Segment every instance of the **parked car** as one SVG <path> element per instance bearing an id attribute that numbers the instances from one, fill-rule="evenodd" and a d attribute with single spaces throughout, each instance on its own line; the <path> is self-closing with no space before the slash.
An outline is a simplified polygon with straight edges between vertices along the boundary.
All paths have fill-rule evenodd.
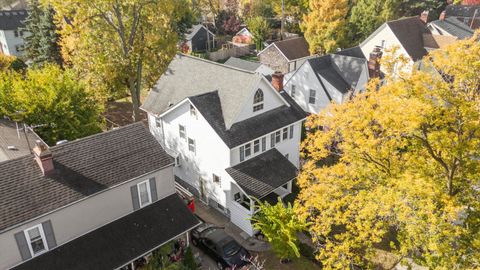
<path id="1" fill-rule="evenodd" d="M 193 245 L 199 247 L 214 259 L 217 263 L 217 267 L 220 269 L 240 269 L 249 263 L 245 259 L 251 258 L 249 252 L 244 248 L 233 238 L 227 234 L 222 227 L 207 223 L 203 223 L 191 231 L 191 240 Z"/>

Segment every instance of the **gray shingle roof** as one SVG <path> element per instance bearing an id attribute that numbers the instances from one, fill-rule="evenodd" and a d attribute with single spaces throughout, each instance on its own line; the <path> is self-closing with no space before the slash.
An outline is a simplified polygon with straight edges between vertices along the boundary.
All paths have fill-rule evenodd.
<path id="1" fill-rule="evenodd" d="M 341 50 L 342 51 L 335 52 L 335 54 L 354 57 L 365 59 L 366 58 L 361 49 L 359 46 L 358 46 L 350 48 Z"/>
<path id="2" fill-rule="evenodd" d="M 181 54 L 177 54 L 170 64 L 166 72 L 163 74 L 149 93 L 141 108 L 146 111 L 155 114 L 160 114 L 168 110 L 170 107 L 189 97 L 198 95 L 218 90 L 224 123 L 227 129 L 231 127 L 237 115 L 246 101 L 250 96 L 253 88 L 262 79 L 262 75 L 256 73 L 235 68 L 199 58 Z"/>
<path id="3" fill-rule="evenodd" d="M 12 159 L 26 155 L 29 155 L 31 152 L 24 133 L 22 124 L 18 124 L 19 129 L 17 132 L 17 127 L 15 123 L 11 121 L 4 119 L 0 119 L 0 162 L 10 159 Z M 28 129 L 26 130 L 27 137 L 31 147 L 35 146 L 35 141 L 40 139 L 35 133 Z M 17 149 L 13 150 L 9 150 L 8 147 L 13 146 Z"/>
<path id="4" fill-rule="evenodd" d="M 196 227 L 200 222 L 189 210 L 178 195 L 174 194 L 156 202 L 84 235 L 13 268 L 14 270 L 58 269 L 81 270 L 87 269 L 92 270 L 116 269 L 132 261 L 165 243 L 171 239 Z"/>
<path id="5" fill-rule="evenodd" d="M 310 56 L 309 47 L 307 42 L 304 37 L 295 37 L 297 38 L 293 38 L 275 42 L 273 43 L 283 54 L 289 60 L 293 60 Z"/>
<path id="6" fill-rule="evenodd" d="M 274 147 L 266 152 L 243 162 L 235 166 L 226 169 L 227 172 L 248 195 L 260 199 L 269 194 L 274 190 L 279 187 L 294 179 L 297 174 L 297 170 L 295 166 Z"/>
<path id="7" fill-rule="evenodd" d="M 9 11 L 5 10 L 0 10 L 0 30 L 16 30 L 21 27 L 25 27 L 23 22 L 27 17 L 27 11 L 25 10 L 13 10 Z"/>
<path id="8" fill-rule="evenodd" d="M 387 24 L 395 35 L 413 61 L 419 60 L 424 57 L 427 53 L 423 43 L 423 34 L 430 32 L 423 21 L 421 21 L 419 17 L 416 16 L 387 22 Z"/>
<path id="9" fill-rule="evenodd" d="M 261 66 L 261 63 L 257 62 L 249 61 L 234 57 L 231 57 L 223 64 L 226 65 L 237 68 L 254 72 Z"/>
<path id="10" fill-rule="evenodd" d="M 125 127 L 91 136 L 49 148 L 53 155 L 53 159 L 56 172 L 53 177 L 44 177 L 32 154 L 0 163 L 0 231 L 54 210 L 98 192 L 134 178 L 157 170 L 172 164 L 172 159 L 163 149 L 142 123 L 137 123 Z"/>
<path id="11" fill-rule="evenodd" d="M 475 10 L 478 10 L 476 16 L 480 16 L 480 5 L 448 5 L 446 8 L 446 16 L 449 17 L 471 17 L 475 14 Z"/>
<path id="12" fill-rule="evenodd" d="M 201 24 L 197 24 L 197 25 L 192 26 L 192 28 L 188 30 L 186 36 L 185 34 L 185 39 L 187 40 L 191 40 L 197 33 L 200 29 L 205 28 L 206 31 L 210 32 L 211 35 L 215 36 L 214 34 L 209 31 L 206 27 Z"/>
<path id="13" fill-rule="evenodd" d="M 443 20 L 436 20 L 431 22 L 433 25 L 441 29 L 451 35 L 459 38 L 460 39 L 465 39 L 469 38 L 473 35 L 474 31 L 467 25 L 456 18 L 454 17 L 450 17 Z"/>
<path id="14" fill-rule="evenodd" d="M 311 66 L 315 73 L 317 79 L 321 81 L 323 85 L 325 81 L 331 84 L 335 89 L 345 95 L 350 89 L 362 89 L 366 86 L 361 82 L 366 82 L 368 74 L 367 60 L 355 57 L 333 54 L 308 59 L 307 61 Z M 331 92 L 326 94 L 330 96 Z M 329 91 L 329 89 L 325 89 L 325 91 Z"/>
<path id="15" fill-rule="evenodd" d="M 189 98 L 202 115 L 212 127 L 229 148 L 232 148 L 274 131 L 303 119 L 308 115 L 304 112 L 287 93 L 281 92 L 282 97 L 291 105 L 289 106 L 285 105 L 239 122 L 232 125 L 230 129 L 226 129 L 222 115 L 221 99 L 219 98 L 218 91 L 211 92 L 195 96 Z"/>

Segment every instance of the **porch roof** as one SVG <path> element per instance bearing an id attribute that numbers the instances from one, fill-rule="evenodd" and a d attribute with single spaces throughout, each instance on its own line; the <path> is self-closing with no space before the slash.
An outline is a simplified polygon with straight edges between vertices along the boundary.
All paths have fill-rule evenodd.
<path id="1" fill-rule="evenodd" d="M 297 168 L 284 156 L 276 149 L 274 148 L 266 152 L 232 167 L 226 169 L 227 172 L 235 181 L 248 195 L 261 199 L 279 187 L 287 183 L 296 177 L 297 173 Z"/>
<path id="2" fill-rule="evenodd" d="M 174 194 L 108 224 L 30 260 L 13 268 L 14 270 L 29 269 L 115 269 L 127 264 L 163 245 L 172 239 L 196 227 L 200 222 L 189 210 L 178 195 Z"/>

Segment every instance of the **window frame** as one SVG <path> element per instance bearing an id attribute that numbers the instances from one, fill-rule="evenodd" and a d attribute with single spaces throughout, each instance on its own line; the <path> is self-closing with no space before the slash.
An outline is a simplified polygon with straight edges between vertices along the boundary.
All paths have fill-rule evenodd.
<path id="1" fill-rule="evenodd" d="M 213 173 L 212 174 L 212 182 L 220 185 L 221 183 L 221 177 Z"/>
<path id="2" fill-rule="evenodd" d="M 184 125 L 180 125 L 179 123 L 179 137 L 185 139 L 187 138 L 186 131 L 186 127 Z M 183 129 L 183 137 L 182 134 L 182 127 Z"/>
<path id="3" fill-rule="evenodd" d="M 198 118 L 197 114 L 198 116 L 196 108 L 191 104 L 190 105 L 190 116 L 195 117 L 193 118 L 198 119 L 197 116 Z"/>
<path id="4" fill-rule="evenodd" d="M 152 197 L 151 192 L 150 181 L 148 180 L 147 180 L 137 183 L 137 190 L 139 203 L 139 207 L 142 208 L 151 204 L 152 202 Z M 145 183 L 148 197 L 148 202 L 144 204 L 142 204 L 142 200 L 140 186 Z"/>
<path id="5" fill-rule="evenodd" d="M 279 130 L 274 133 L 275 135 L 275 144 L 280 143 L 281 141 L 281 131 Z"/>
<path id="6" fill-rule="evenodd" d="M 264 152 L 266 151 L 266 136 L 265 136 L 261 138 L 261 151 Z"/>
<path id="7" fill-rule="evenodd" d="M 239 150 L 240 156 L 240 162 L 244 161 L 245 160 L 244 149 L 245 147 L 244 146 L 240 146 Z"/>
<path id="8" fill-rule="evenodd" d="M 316 90 L 310 89 L 309 90 L 309 104 L 316 104 Z M 313 99 L 313 103 L 312 101 Z"/>
<path id="9" fill-rule="evenodd" d="M 196 153 L 196 144 L 195 139 L 190 138 L 189 137 L 187 141 L 188 145 L 188 150 L 191 152 Z M 193 149 L 192 151 L 191 146 L 192 145 L 193 145 Z M 190 140 L 191 142 L 192 140 L 193 144 L 191 144 Z"/>
<path id="10" fill-rule="evenodd" d="M 270 142 L 271 140 L 270 144 L 270 147 L 273 148 L 275 147 L 275 133 L 271 133 L 270 136 Z"/>
<path id="11" fill-rule="evenodd" d="M 292 139 L 293 138 L 294 130 L 294 125 L 291 125 L 289 128 L 289 138 Z"/>
<path id="12" fill-rule="evenodd" d="M 49 250 L 47 241 L 43 228 L 42 224 L 38 224 L 36 225 L 31 227 L 24 230 L 24 234 L 26 239 L 29 250 L 32 257 L 32 258 L 40 255 L 48 251 Z M 32 245 L 32 239 L 30 238 L 29 231 L 35 230 L 33 229 L 38 229 L 40 236 L 40 238 L 44 247 L 45 248 L 41 251 L 37 253 L 34 253 Z"/>
<path id="13" fill-rule="evenodd" d="M 155 117 L 155 124 L 157 128 L 161 128 L 162 124 L 161 126 L 161 118 L 159 117 Z"/>
<path id="14" fill-rule="evenodd" d="M 255 154 L 259 152 L 260 152 L 260 139 L 256 139 L 255 141 L 254 139 L 253 146 L 253 153 Z"/>
<path id="15" fill-rule="evenodd" d="M 263 91 L 259 88 L 258 88 L 255 93 L 253 99 L 253 112 L 257 112 L 258 111 L 263 110 L 264 102 L 264 95 Z"/>
<path id="16" fill-rule="evenodd" d="M 250 157 L 252 154 L 252 150 L 251 143 L 249 143 L 245 144 L 245 146 L 244 150 L 245 150 L 244 156 L 246 157 Z M 248 155 L 247 153 L 248 150 Z"/>
<path id="17" fill-rule="evenodd" d="M 288 127 L 284 127 L 286 128 L 283 128 L 282 133 L 282 140 L 287 140 L 288 138 L 288 134 L 289 136 L 288 131 Z"/>
<path id="18" fill-rule="evenodd" d="M 294 97 L 295 97 L 296 91 L 296 86 L 293 84 L 292 83 L 291 90 L 291 96 Z"/>

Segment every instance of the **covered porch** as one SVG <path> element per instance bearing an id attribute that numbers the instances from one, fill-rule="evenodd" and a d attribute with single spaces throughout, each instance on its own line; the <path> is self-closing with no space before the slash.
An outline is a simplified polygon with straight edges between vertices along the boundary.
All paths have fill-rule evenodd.
<path id="1" fill-rule="evenodd" d="M 226 169 L 227 173 L 232 177 L 230 197 L 227 198 L 230 212 L 230 217 L 231 221 L 251 236 L 256 233 L 252 226 L 250 219 L 255 213 L 255 199 L 263 201 L 267 201 L 272 204 L 278 202 L 278 197 L 282 198 L 291 193 L 292 189 L 292 181 L 296 178 L 297 170 L 295 166 L 275 148 L 260 155 L 232 167 Z"/>

